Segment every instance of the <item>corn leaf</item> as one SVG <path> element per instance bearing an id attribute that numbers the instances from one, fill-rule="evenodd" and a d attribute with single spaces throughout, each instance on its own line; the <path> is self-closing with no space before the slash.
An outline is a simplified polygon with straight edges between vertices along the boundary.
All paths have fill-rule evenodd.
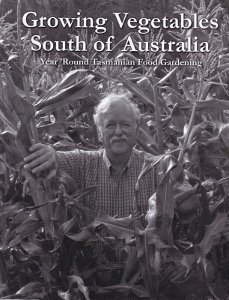
<path id="1" fill-rule="evenodd" d="M 65 199 L 62 191 L 60 191 L 58 196 L 58 200 L 54 211 L 52 211 L 54 219 L 58 221 L 58 225 L 60 226 L 61 225 L 67 221 L 67 207 Z"/>
<path id="2" fill-rule="evenodd" d="M 89 292 L 87 287 L 85 286 L 83 281 L 81 277 L 74 275 L 70 275 L 72 276 L 68 276 L 68 279 L 70 284 L 70 288 L 74 285 L 75 287 L 75 284 L 84 296 L 86 300 L 90 300 L 89 296 Z"/>
<path id="3" fill-rule="evenodd" d="M 205 235 L 203 239 L 199 244 L 200 249 L 203 256 L 205 257 L 210 251 L 213 246 L 218 242 L 221 237 L 220 233 L 224 230 L 227 222 L 227 215 L 223 213 L 217 213 L 216 217 L 213 222 L 209 225 L 206 226 L 206 228 Z"/>
<path id="4" fill-rule="evenodd" d="M 43 93 L 35 100 L 34 105 L 39 105 L 39 103 L 41 103 L 45 101 L 50 97 L 56 93 L 56 92 L 61 90 L 66 89 L 71 86 L 75 84 L 79 79 L 81 75 L 82 74 L 86 72 L 86 70 L 73 70 L 68 73 L 62 78 L 60 82 L 58 82 L 54 85 L 47 91 Z"/>
<path id="5" fill-rule="evenodd" d="M 124 76 L 120 75 L 119 78 L 123 85 L 128 89 L 136 96 L 145 104 L 151 106 L 149 107 L 153 107 L 155 106 L 154 102 L 145 95 L 144 94 L 138 87 L 137 84 L 132 83 L 131 81 L 126 79 Z"/>
<path id="6" fill-rule="evenodd" d="M 105 287 L 102 288 L 105 290 L 121 292 L 129 291 L 133 293 L 135 295 L 140 298 L 148 298 L 149 296 L 146 289 L 141 285 L 136 285 L 122 284 L 118 284 L 116 285 Z"/>
<path id="7" fill-rule="evenodd" d="M 188 77 L 183 80 L 183 87 L 184 93 L 187 99 L 191 101 L 191 103 L 195 103 L 196 101 L 196 97 L 192 91 L 191 90 L 192 85 L 196 84 L 197 82 L 198 84 L 198 80 L 197 80 L 193 78 L 188 78 Z"/>
<path id="8" fill-rule="evenodd" d="M 17 133 L 16 140 L 15 139 L 17 147 L 20 151 L 23 157 L 27 156 L 29 153 L 29 149 L 32 145 L 33 143 L 31 138 L 28 132 L 28 128 L 26 124 L 22 123 L 21 123 Z"/>
<path id="9" fill-rule="evenodd" d="M 55 90 L 57 90 L 58 87 L 58 90 L 64 89 L 70 86 L 79 81 L 81 75 L 87 73 L 88 71 L 84 69 L 76 69 L 78 70 L 73 70 L 67 73 L 61 80 L 54 89 Z"/>
<path id="10" fill-rule="evenodd" d="M 68 234 L 68 233 L 75 224 L 76 222 L 77 217 L 75 215 L 73 218 L 69 220 L 62 224 L 61 225 L 58 230 L 58 233 L 54 241 L 54 248 L 49 252 L 51 253 L 56 251 L 61 245 L 63 241 L 64 236 Z"/>
<path id="11" fill-rule="evenodd" d="M 98 215 L 95 219 L 95 221 L 88 226 L 82 229 L 78 234 L 74 235 L 68 235 L 68 237 L 76 241 L 95 241 L 99 239 L 97 232 L 99 230 L 105 226 L 108 228 L 117 239 L 123 239 L 130 238 L 134 236 L 134 231 L 136 226 L 140 226 L 139 222 L 138 221 L 128 217 L 124 218 L 120 218 L 116 219 L 110 216 L 106 213 L 102 211 L 99 211 Z"/>
<path id="12" fill-rule="evenodd" d="M 25 75 L 25 74 L 18 65 L 19 63 L 19 56 L 15 55 L 10 55 L 8 59 L 8 63 L 13 70 L 19 77 L 23 78 Z"/>
<path id="13" fill-rule="evenodd" d="M 26 174 L 29 185 L 30 192 L 34 201 L 35 205 L 40 205 L 45 203 L 48 201 L 47 196 L 45 192 L 44 188 L 41 181 L 40 180 L 36 180 L 34 176 L 26 171 Z M 41 217 L 44 222 L 47 222 L 50 218 L 51 217 L 48 212 L 48 207 L 44 206 L 40 206 L 42 207 L 38 208 L 38 211 Z"/>
<path id="14" fill-rule="evenodd" d="M 186 269 L 186 276 L 191 269 L 191 266 L 188 261 L 187 257 L 178 249 L 175 247 L 169 247 L 167 250 L 168 255 L 176 262 L 181 263 Z"/>
<path id="15" fill-rule="evenodd" d="M 67 194 L 64 195 L 66 203 L 66 204 L 71 205 L 74 207 L 72 208 L 76 210 L 76 212 L 80 212 L 85 214 L 87 216 L 92 217 L 90 218 L 94 219 L 96 215 L 92 210 L 87 207 L 86 207 L 78 201 L 72 197 Z M 90 192 L 85 192 L 85 195 L 90 194 Z"/>
<path id="16" fill-rule="evenodd" d="M 175 104 L 172 111 L 171 115 L 172 121 L 177 130 L 180 130 L 178 131 L 183 132 L 184 127 L 187 121 L 185 116 L 184 114 L 177 104 Z"/>
<path id="17" fill-rule="evenodd" d="M 48 134 L 57 131 L 66 131 L 69 126 L 74 126 L 74 123 L 72 122 L 57 122 L 53 123 L 44 125 L 39 124 L 37 127 L 38 134 L 41 136 L 45 136 L 43 135 Z"/>
<path id="18" fill-rule="evenodd" d="M 35 221 L 34 221 L 30 223 L 32 224 L 27 224 L 27 226 L 10 242 L 8 247 L 10 248 L 15 246 L 21 242 L 24 238 L 35 232 L 39 229 L 44 225 L 44 223 Z"/>
<path id="19" fill-rule="evenodd" d="M 138 221 L 128 217 L 124 218 L 115 218 L 110 216 L 106 213 L 100 210 L 95 220 L 94 225 L 99 226 L 102 224 L 106 226 L 113 234 L 116 238 L 120 239 L 124 239 L 133 237 L 134 235 L 134 231 L 136 226 L 140 226 Z"/>
<path id="20" fill-rule="evenodd" d="M 67 192 L 67 193 L 71 194 L 75 192 L 76 192 L 77 188 L 76 184 L 75 183 L 75 182 L 72 177 L 71 177 L 65 172 L 61 170 L 58 170 L 56 175 L 55 178 L 56 180 L 64 185 Z"/>
<path id="21" fill-rule="evenodd" d="M 71 121 L 78 117 L 84 113 L 91 111 L 93 111 L 95 106 L 99 103 L 99 99 L 96 99 L 98 98 L 91 96 L 87 96 L 89 97 L 85 97 L 82 103 L 78 109 L 74 111 L 71 115 L 67 117 L 67 121 Z"/>
<path id="22" fill-rule="evenodd" d="M 66 88 L 58 90 L 54 93 L 55 94 L 50 96 L 46 99 L 39 99 L 34 103 L 36 110 L 39 110 L 43 108 L 44 107 L 52 105 L 59 102 L 63 100 L 63 98 L 69 98 L 71 95 L 76 94 L 80 94 L 79 92 L 87 86 L 89 86 L 89 83 L 93 80 L 94 76 L 92 75 L 88 75 L 88 76 L 81 80 L 82 81 L 77 82 L 70 86 Z"/>
<path id="23" fill-rule="evenodd" d="M 176 71 L 178 67 L 176 66 L 177 67 L 172 67 L 170 71 L 161 79 L 154 85 L 157 86 L 162 84 L 168 80 L 168 78 L 170 78 L 173 73 L 176 72 Z"/>
<path id="24" fill-rule="evenodd" d="M 16 296 L 20 297 L 19 298 L 23 297 L 24 298 L 28 298 L 29 296 L 30 300 L 32 298 L 43 297 L 50 292 L 52 292 L 52 289 L 48 286 L 39 282 L 32 282 L 22 287 L 15 295 Z"/>
<path id="25" fill-rule="evenodd" d="M 180 165 L 176 158 L 171 155 L 166 155 L 161 163 L 161 168 L 163 172 L 163 177 L 156 191 L 156 206 L 157 210 L 156 217 L 156 229 L 160 238 L 161 238 L 163 242 L 169 245 L 172 245 L 172 224 L 174 213 L 174 197 L 172 189 L 173 187 L 173 182 L 178 179 L 183 169 Z"/>
<path id="26" fill-rule="evenodd" d="M 206 229 L 204 237 L 202 241 L 194 246 L 195 253 L 197 266 L 201 275 L 205 281 L 208 287 L 209 291 L 215 300 L 220 300 L 220 299 L 215 293 L 214 289 L 212 285 L 209 281 L 208 268 L 209 263 L 207 258 L 206 257 L 206 256 L 211 250 L 214 245 L 218 243 L 222 236 L 222 233 L 225 229 L 227 222 L 227 214 L 223 213 L 217 213 L 217 214 L 214 220 L 211 224 L 206 226 Z"/>
<path id="27" fill-rule="evenodd" d="M 156 299 L 158 294 L 159 283 L 158 278 L 158 271 L 155 267 L 156 250 L 155 241 L 155 231 L 153 235 L 151 229 L 147 229 L 143 231 L 138 228 L 136 228 L 135 237 L 136 235 L 136 244 L 138 252 L 138 256 L 137 256 L 142 268 L 142 274 L 147 291 L 151 299 Z"/>
<path id="28" fill-rule="evenodd" d="M 43 256 L 48 254 L 41 248 L 43 247 L 41 247 L 35 244 L 30 242 L 30 243 L 23 241 L 21 243 L 21 247 L 27 252 L 31 255 L 39 256 Z"/>
<path id="29" fill-rule="evenodd" d="M 10 132 L 2 132 L 0 135 L 0 139 L 3 144 L 5 150 L 10 156 L 13 160 L 14 161 L 17 163 L 21 162 L 23 160 L 23 156 L 21 154 L 18 150 L 16 145 L 16 141 L 15 134 L 14 134 Z"/>
<path id="30" fill-rule="evenodd" d="M 20 96 L 20 94 L 17 89 L 17 88 L 14 84 L 12 79 L 10 73 L 8 66 L 6 64 L 5 73 L 6 78 L 7 82 L 7 86 L 8 96 L 10 102 L 14 109 L 18 117 L 23 124 L 27 124 L 30 119 L 35 116 L 35 110 L 32 104 L 30 103 Z"/>
<path id="31" fill-rule="evenodd" d="M 197 108 L 197 112 L 201 114 L 210 114 L 214 112 L 214 113 L 229 109 L 229 101 L 227 100 L 209 99 L 211 100 L 197 101 L 196 102 Z"/>
<path id="32" fill-rule="evenodd" d="M 75 200 L 79 201 L 83 198 L 87 196 L 96 191 L 97 187 L 96 185 L 94 186 L 92 186 L 81 189 L 78 191 L 75 192 L 70 196 L 76 199 Z"/>
<path id="33" fill-rule="evenodd" d="M 72 102 L 74 106 L 74 102 L 86 98 L 91 91 L 93 91 L 94 87 L 99 83 L 93 83 L 91 84 L 85 85 L 81 88 L 80 89 L 77 87 L 75 92 L 71 91 L 72 93 L 71 92 L 70 96 L 68 91 L 64 91 L 59 94 L 51 99 L 46 100 L 48 101 L 43 102 L 41 106 L 36 106 L 37 112 L 37 114 L 41 114 L 48 113 L 58 110 L 62 108 L 68 104 L 72 104 Z"/>
<path id="34" fill-rule="evenodd" d="M 20 202 L 18 202 L 12 205 L 5 205 L 1 206 L 0 217 L 3 216 L 12 217 L 18 214 L 23 210 L 24 206 L 24 204 Z"/>

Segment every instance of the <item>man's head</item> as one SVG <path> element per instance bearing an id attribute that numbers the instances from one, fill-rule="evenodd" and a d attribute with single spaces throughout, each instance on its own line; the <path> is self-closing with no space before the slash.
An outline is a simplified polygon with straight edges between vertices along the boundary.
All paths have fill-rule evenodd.
<path id="1" fill-rule="evenodd" d="M 140 116 L 140 112 L 137 106 L 133 103 L 124 95 L 110 94 L 101 101 L 97 107 L 95 112 L 94 119 L 103 142 L 108 158 L 114 158 L 121 155 L 130 156 L 133 148 L 136 142 L 136 138 Z"/>

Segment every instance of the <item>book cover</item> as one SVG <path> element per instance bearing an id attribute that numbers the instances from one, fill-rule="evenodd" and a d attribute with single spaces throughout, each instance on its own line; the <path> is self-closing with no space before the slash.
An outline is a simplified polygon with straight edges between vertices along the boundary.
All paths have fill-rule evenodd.
<path id="1" fill-rule="evenodd" d="M 225 1 L 150 1 L 95 1 L 87 0 L 43 1 L 1 0 L 0 5 L 0 192 L 1 199 L 0 220 L 1 224 L 0 255 L 0 299 L 101 299 L 206 300 L 228 300 L 228 249 L 229 123 L 229 28 L 228 5 Z M 113 129 L 105 125 L 107 119 L 98 117 L 113 105 L 95 110 L 105 96 L 128 99 L 134 121 L 129 118 L 129 111 L 123 106 L 118 115 L 113 109 L 112 123 L 123 137 L 114 148 L 120 152 L 125 141 L 135 141 L 122 172 L 117 172 L 116 160 L 111 162 L 108 150 L 115 151 L 106 139 Z M 34 152 L 42 154 L 32 169 L 27 167 Z M 144 155 L 140 170 L 132 177 L 128 175 L 140 159 Z M 100 172 L 106 165 L 109 172 Z M 58 159 L 53 158 L 54 149 Z"/>

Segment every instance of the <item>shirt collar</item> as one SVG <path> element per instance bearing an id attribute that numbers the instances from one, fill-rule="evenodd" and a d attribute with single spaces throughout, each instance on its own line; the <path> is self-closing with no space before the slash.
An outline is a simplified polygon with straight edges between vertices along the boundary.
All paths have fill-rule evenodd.
<path id="1" fill-rule="evenodd" d="M 106 166 L 110 173 L 111 174 L 112 169 L 112 165 L 109 160 L 106 154 L 106 152 L 104 148 L 103 155 L 103 160 Z M 127 163 L 122 172 L 130 168 L 131 164 L 132 164 L 133 156 L 133 150 L 131 154 L 131 155 Z"/>

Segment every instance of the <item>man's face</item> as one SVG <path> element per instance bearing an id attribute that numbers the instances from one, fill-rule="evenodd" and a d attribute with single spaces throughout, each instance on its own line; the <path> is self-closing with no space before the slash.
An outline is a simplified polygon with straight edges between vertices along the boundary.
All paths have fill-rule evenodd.
<path id="1" fill-rule="evenodd" d="M 109 159 L 114 159 L 118 156 L 123 155 L 126 159 L 130 156 L 133 148 L 136 142 L 137 124 L 133 111 L 129 103 L 120 100 L 115 102 L 111 104 L 107 111 L 101 116 L 101 133 L 104 146 L 106 150 L 107 155 Z"/>

